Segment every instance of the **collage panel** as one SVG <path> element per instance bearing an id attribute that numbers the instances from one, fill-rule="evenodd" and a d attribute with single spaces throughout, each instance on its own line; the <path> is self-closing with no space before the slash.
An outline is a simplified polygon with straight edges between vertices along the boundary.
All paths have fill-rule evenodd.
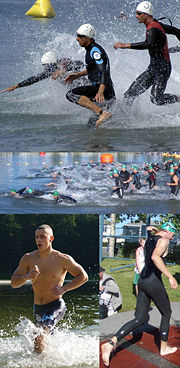
<path id="1" fill-rule="evenodd" d="M 59 0 L 45 0 L 36 0 L 33 9 L 33 17 L 28 11 L 32 4 L 19 0 L 1 0 L 1 16 L 0 29 L 2 35 L 1 52 L 2 77 L 0 81 L 1 110 L 0 115 L 0 151 L 35 151 L 39 148 L 43 151 L 115 151 L 128 151 L 135 152 L 164 150 L 178 151 L 180 138 L 179 127 L 180 120 L 179 111 L 180 92 L 179 87 L 179 42 L 180 37 L 179 16 L 180 5 L 176 0 L 172 0 L 170 5 L 164 0 L 160 3 L 146 2 L 145 9 L 143 3 L 123 1 L 119 4 L 116 0 L 111 7 L 111 0 L 104 5 L 102 0 L 98 4 L 92 0 L 82 5 L 71 3 L 67 7 L 66 3 L 59 4 Z M 55 12 L 46 17 L 48 5 L 53 8 Z M 147 24 L 152 23 L 147 30 L 149 37 L 145 37 Z M 138 11 L 139 6 L 147 12 Z M 123 15 L 119 15 L 121 6 Z M 155 21 L 161 17 L 161 22 Z"/>
<path id="2" fill-rule="evenodd" d="M 143 211 L 148 213 L 149 209 L 153 212 L 161 211 L 161 213 L 179 213 L 180 203 L 179 183 L 180 173 L 180 154 L 164 152 L 148 152 L 144 153 L 126 152 L 58 152 L 14 152 L 4 153 L 0 152 L 0 166 L 2 174 L 0 180 L 0 203 L 1 213 L 91 213 L 99 214 L 113 212 L 138 212 Z"/>
<path id="3" fill-rule="evenodd" d="M 0 0 L 1 77 L 0 82 L 0 219 L 1 237 L 0 276 L 1 343 L 0 364 L 1 368 L 130 368 L 180 368 L 180 296 L 179 292 L 180 274 L 179 241 L 180 197 L 180 117 L 179 110 L 180 94 L 179 51 L 180 32 L 179 19 L 180 4 L 177 0 L 165 1 L 111 1 L 61 2 L 53 0 Z"/>
<path id="4" fill-rule="evenodd" d="M 179 309 L 180 292 L 178 287 L 180 283 L 180 257 L 179 248 L 180 240 L 179 227 L 180 215 L 170 214 L 108 214 L 100 215 L 100 240 L 99 293 L 100 321 L 100 367 L 108 366 L 125 368 L 130 367 L 156 367 L 178 367 L 180 342 L 179 337 L 180 328 Z"/>
<path id="5" fill-rule="evenodd" d="M 0 215 L 1 241 L 1 254 L 0 259 L 1 265 L 0 292 L 1 328 L 1 343 L 0 366 L 4 368 L 24 367 L 28 368 L 53 367 L 89 367 L 98 368 L 99 362 L 99 325 L 98 280 L 99 252 L 98 253 L 99 225 L 98 215 Z"/>

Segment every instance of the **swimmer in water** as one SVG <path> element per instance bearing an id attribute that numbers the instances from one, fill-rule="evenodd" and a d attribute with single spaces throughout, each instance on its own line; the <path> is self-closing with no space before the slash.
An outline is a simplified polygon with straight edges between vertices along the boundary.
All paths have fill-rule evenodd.
<path id="1" fill-rule="evenodd" d="M 40 328 L 38 333 L 34 341 L 34 350 L 37 354 L 41 354 L 46 346 L 46 342 L 45 338 L 47 334 L 52 333 L 55 326 L 59 320 L 63 318 L 66 310 L 65 302 L 62 297 L 68 291 L 73 290 L 79 287 L 83 284 L 88 281 L 88 276 L 83 267 L 74 260 L 71 256 L 62 253 L 53 249 L 52 244 L 54 237 L 52 228 L 46 224 L 38 226 L 35 232 L 35 241 L 37 246 L 37 250 L 24 254 L 20 261 L 16 270 L 15 270 L 11 279 L 11 284 L 12 288 L 18 288 L 24 285 L 28 279 L 33 282 L 34 302 L 34 313 L 35 325 Z M 65 284 L 64 282 L 67 271 L 73 276 L 73 279 Z"/>

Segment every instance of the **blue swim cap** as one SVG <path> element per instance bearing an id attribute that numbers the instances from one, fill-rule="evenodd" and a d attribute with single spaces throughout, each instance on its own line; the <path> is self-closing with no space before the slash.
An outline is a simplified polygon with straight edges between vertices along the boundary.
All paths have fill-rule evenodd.
<path id="1" fill-rule="evenodd" d="M 165 230 L 175 233 L 177 232 L 177 230 L 173 223 L 171 222 L 165 222 L 163 225 L 162 223 L 161 230 Z"/>

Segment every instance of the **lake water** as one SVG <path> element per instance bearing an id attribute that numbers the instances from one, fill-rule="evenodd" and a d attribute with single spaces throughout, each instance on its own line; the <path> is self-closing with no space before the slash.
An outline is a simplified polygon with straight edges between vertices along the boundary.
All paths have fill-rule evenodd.
<path id="1" fill-rule="evenodd" d="M 20 289 L 13 290 L 8 286 L 0 286 L 0 306 L 1 318 L 0 341 L 1 346 L 0 363 L 0 367 L 5 368 L 68 368 L 74 367 L 79 368 L 98 368 L 99 344 L 99 318 L 98 295 L 97 284 L 89 283 L 88 287 L 82 287 L 78 290 L 67 293 L 64 297 L 67 307 L 67 311 L 63 320 L 58 323 L 54 334 L 48 337 L 48 345 L 46 350 L 40 356 L 33 352 L 33 344 L 35 329 L 33 322 L 33 298 L 30 286 L 25 286 Z"/>
<path id="2" fill-rule="evenodd" d="M 145 27 L 135 19 L 136 0 L 130 1 L 125 0 L 105 1 L 86 0 L 82 3 L 72 1 L 64 2 L 53 0 L 52 4 L 56 14 L 56 18 L 40 20 L 26 17 L 25 13 L 32 5 L 32 0 L 0 0 L 0 38 L 1 42 L 0 59 L 2 73 L 0 83 L 0 90 L 4 89 L 17 83 L 30 76 L 35 75 L 42 71 L 40 58 L 46 51 L 57 50 L 61 58 L 65 56 L 84 61 L 84 49 L 80 48 L 75 38 L 77 28 L 84 23 L 90 23 L 94 25 L 97 31 L 96 41 L 106 48 L 111 64 L 111 72 L 116 92 L 117 100 L 112 119 L 97 130 L 87 128 L 86 124 L 90 115 L 88 111 L 67 101 L 65 97 L 68 87 L 61 85 L 58 81 L 46 80 L 29 87 L 19 89 L 13 92 L 0 95 L 1 110 L 0 115 L 0 151 L 6 151 L 94 151 L 138 151 L 169 150 L 174 151 L 179 149 L 180 131 L 180 113 L 178 104 L 161 107 L 152 104 L 149 97 L 150 91 L 146 92 L 135 101 L 132 111 L 127 113 L 121 110 L 123 95 L 132 82 L 147 66 L 149 62 L 149 56 L 147 51 L 131 50 L 114 50 L 113 46 L 116 41 L 129 42 L 143 41 L 145 37 Z M 173 25 L 178 27 L 180 23 L 180 5 L 178 0 L 167 1 L 155 2 L 155 17 L 166 16 L 172 19 Z M 180 94 L 180 87 L 179 53 L 171 55 L 172 65 L 172 74 L 166 90 L 172 93 Z M 118 16 L 122 8 L 129 17 L 128 21 L 116 21 L 113 16 Z M 168 36 L 170 46 L 178 45 L 178 40 L 173 36 Z"/>
<path id="3" fill-rule="evenodd" d="M 101 165 L 101 153 L 22 153 L 0 153 L 0 166 L 1 170 L 0 185 L 0 207 L 1 213 L 107 213 L 114 212 L 118 213 L 125 212 L 143 213 L 144 212 L 149 213 L 149 209 L 157 213 L 175 213 L 179 212 L 180 202 L 180 194 L 176 197 L 170 195 L 170 188 L 165 184 L 171 179 L 168 171 L 163 170 L 163 163 L 165 159 L 161 154 L 155 153 L 113 153 L 114 164 Z M 137 165 L 140 171 L 142 187 L 139 191 L 135 190 L 132 195 L 129 188 L 125 193 L 123 199 L 119 199 L 115 194 L 111 195 L 114 181 L 109 175 L 110 172 L 115 166 L 120 169 L 123 164 L 127 164 L 127 168 L 131 173 L 133 164 Z M 15 198 L 9 195 L 12 188 L 18 190 L 26 186 L 35 189 L 41 190 L 52 193 L 56 188 L 61 194 L 70 196 L 78 201 L 74 204 L 68 202 L 56 203 L 52 195 L 47 193 L 41 197 Z M 145 162 L 158 162 L 162 168 L 157 174 L 157 190 L 150 190 L 145 182 L 147 177 L 144 173 L 143 167 Z M 61 173 L 57 180 L 53 176 L 54 170 Z M 72 181 L 67 184 L 66 182 L 67 178 Z M 56 185 L 48 186 L 53 181 Z"/>

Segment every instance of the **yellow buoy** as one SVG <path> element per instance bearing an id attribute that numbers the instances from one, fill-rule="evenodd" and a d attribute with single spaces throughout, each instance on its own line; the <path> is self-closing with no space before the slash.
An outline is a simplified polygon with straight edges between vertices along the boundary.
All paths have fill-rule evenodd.
<path id="1" fill-rule="evenodd" d="M 41 18 L 43 17 L 48 18 L 56 16 L 53 8 L 50 2 L 50 0 L 37 0 L 33 6 L 24 14 L 27 15 L 35 17 L 39 17 Z"/>

